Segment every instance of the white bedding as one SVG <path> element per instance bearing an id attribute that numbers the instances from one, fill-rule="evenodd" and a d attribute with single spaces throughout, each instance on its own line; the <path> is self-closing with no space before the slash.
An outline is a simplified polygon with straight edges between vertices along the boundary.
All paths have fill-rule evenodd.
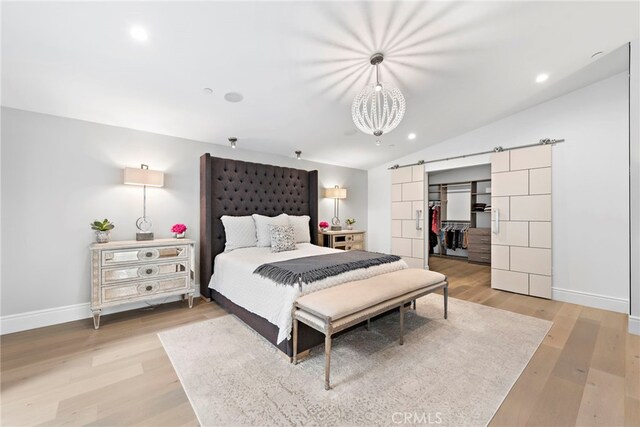
<path id="1" fill-rule="evenodd" d="M 257 247 L 243 248 L 217 255 L 214 264 L 214 272 L 208 288 L 214 289 L 236 304 L 266 319 L 279 328 L 278 343 L 290 337 L 292 325 L 292 310 L 294 302 L 300 295 L 351 281 L 365 279 L 373 276 L 407 268 L 407 264 L 402 260 L 368 268 L 355 270 L 315 282 L 303 285 L 303 293 L 296 287 L 279 285 L 268 279 L 253 274 L 254 269 L 263 264 L 308 256 L 340 252 L 340 250 L 322 247 L 307 243 L 299 243 L 295 251 L 272 253 L 269 247 Z"/>

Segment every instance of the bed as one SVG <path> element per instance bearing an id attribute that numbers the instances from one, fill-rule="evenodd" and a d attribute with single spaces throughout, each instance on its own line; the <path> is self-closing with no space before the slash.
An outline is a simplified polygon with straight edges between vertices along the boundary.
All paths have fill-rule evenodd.
<path id="1" fill-rule="evenodd" d="M 353 271 L 305 285 L 301 288 L 278 285 L 254 274 L 255 268 L 264 263 L 327 253 L 339 252 L 339 250 L 317 246 L 318 200 L 318 171 L 308 171 L 213 157 L 205 153 L 201 158 L 200 171 L 201 220 L 200 227 L 200 292 L 203 297 L 215 301 L 229 312 L 238 317 L 290 357 L 294 354 L 290 335 L 292 323 L 291 312 L 294 303 L 299 295 L 354 280 L 362 279 L 408 267 L 403 261 Z M 299 243 L 296 250 L 272 254 L 269 248 L 254 247 L 225 252 L 225 230 L 220 218 L 224 215 L 239 216 L 255 214 L 274 216 L 283 213 L 294 215 L 306 215 L 310 217 L 310 243 Z M 298 336 L 298 353 L 324 342 L 324 335 L 302 324 Z"/>

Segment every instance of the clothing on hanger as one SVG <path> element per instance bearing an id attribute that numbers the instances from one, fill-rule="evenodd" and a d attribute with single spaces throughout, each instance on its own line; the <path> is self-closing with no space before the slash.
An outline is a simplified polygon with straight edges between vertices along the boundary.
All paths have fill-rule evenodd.
<path id="1" fill-rule="evenodd" d="M 439 233 L 439 227 L 440 207 L 438 206 L 434 206 L 433 209 L 433 213 L 431 223 L 431 229 L 435 234 Z"/>

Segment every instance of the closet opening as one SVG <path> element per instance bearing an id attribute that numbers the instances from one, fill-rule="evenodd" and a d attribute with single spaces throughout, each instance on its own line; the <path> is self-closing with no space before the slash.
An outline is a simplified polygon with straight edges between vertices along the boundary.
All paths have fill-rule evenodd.
<path id="1" fill-rule="evenodd" d="M 425 183 L 427 206 L 426 223 L 429 237 L 425 241 L 426 245 L 427 263 L 430 269 L 451 271 L 464 266 L 463 263 L 491 267 L 491 164 L 480 165 L 426 172 Z"/>

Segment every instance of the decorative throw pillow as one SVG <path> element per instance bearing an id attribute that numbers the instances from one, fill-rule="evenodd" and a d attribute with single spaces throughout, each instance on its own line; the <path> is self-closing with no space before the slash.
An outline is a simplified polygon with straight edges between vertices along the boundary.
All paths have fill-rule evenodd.
<path id="1" fill-rule="evenodd" d="M 289 223 L 294 229 L 295 239 L 295 243 L 309 243 L 311 242 L 309 222 L 310 222 L 310 217 L 306 215 L 298 216 L 288 215 Z"/>
<path id="2" fill-rule="evenodd" d="M 295 235 L 293 226 L 288 225 L 284 226 L 280 225 L 270 225 L 271 251 L 274 252 L 280 252 L 294 250 L 296 249 L 295 240 Z"/>
<path id="3" fill-rule="evenodd" d="M 224 227 L 226 239 L 225 246 L 225 253 L 236 249 L 246 247 L 255 247 L 257 243 L 256 238 L 256 228 L 254 220 L 251 216 L 225 216 L 220 217 Z"/>
<path id="4" fill-rule="evenodd" d="M 261 215 L 253 214 L 252 216 L 255 222 L 256 231 L 257 239 L 257 247 L 267 247 L 271 246 L 270 225 L 280 225 L 285 226 L 289 225 L 288 216 L 284 213 L 274 217 L 269 217 Z"/>

